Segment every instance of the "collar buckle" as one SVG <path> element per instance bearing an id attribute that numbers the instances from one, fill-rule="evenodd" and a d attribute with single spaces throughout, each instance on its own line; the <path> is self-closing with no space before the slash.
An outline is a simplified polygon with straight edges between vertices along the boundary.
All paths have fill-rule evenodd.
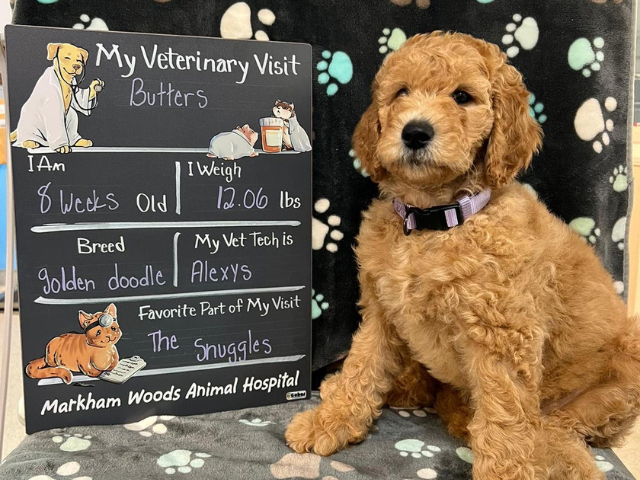
<path id="1" fill-rule="evenodd" d="M 425 229 L 432 230 L 445 231 L 464 222 L 464 218 L 462 208 L 458 202 L 454 204 L 437 206 L 429 208 L 423 209 L 411 206 L 406 206 L 406 212 L 403 224 L 403 232 L 408 236 L 412 230 L 421 230 Z"/>

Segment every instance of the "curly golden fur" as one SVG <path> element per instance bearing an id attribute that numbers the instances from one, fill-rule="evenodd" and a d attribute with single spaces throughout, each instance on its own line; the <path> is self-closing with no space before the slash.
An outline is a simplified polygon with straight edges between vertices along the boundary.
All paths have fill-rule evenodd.
<path id="1" fill-rule="evenodd" d="M 296 416 L 286 432 L 287 443 L 296 451 L 328 455 L 364 439 L 372 423 L 386 403 L 408 406 L 434 404 L 452 434 L 467 439 L 474 453 L 473 477 L 477 480 L 541 479 L 586 480 L 605 479 L 593 461 L 587 445 L 606 446 L 619 444 L 640 412 L 640 329 L 638 321 L 627 316 L 626 308 L 591 248 L 513 178 L 527 167 L 541 144 L 541 129 L 528 113 L 528 93 L 521 76 L 496 46 L 467 35 L 437 32 L 413 37 L 385 60 L 374 81 L 372 103 L 357 126 L 353 140 L 355 152 L 380 188 L 380 196 L 364 214 L 356 250 L 360 270 L 362 322 L 341 372 L 326 379 L 321 386 L 322 405 Z M 491 187 L 491 203 L 460 226 L 447 231 L 416 231 L 405 237 L 401 218 L 392 210 L 392 197 L 423 208 L 452 202 L 463 195 Z M 400 134 L 408 121 L 427 121 L 433 126 L 434 136 L 425 147 L 414 151 L 405 147 Z M 472 101 L 459 104 L 451 97 L 458 89 L 469 93 Z"/>

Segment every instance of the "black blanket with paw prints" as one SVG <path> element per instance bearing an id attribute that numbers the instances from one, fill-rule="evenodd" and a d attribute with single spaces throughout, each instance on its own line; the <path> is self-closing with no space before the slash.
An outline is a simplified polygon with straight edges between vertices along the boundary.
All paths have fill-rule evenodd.
<path id="1" fill-rule="evenodd" d="M 314 204 L 313 235 L 314 265 L 313 293 L 314 369 L 319 369 L 344 356 L 359 320 L 356 304 L 359 292 L 352 246 L 363 211 L 378 192 L 351 149 L 351 134 L 370 100 L 370 84 L 383 58 L 414 34 L 446 29 L 465 32 L 500 45 L 523 75 L 531 92 L 530 113 L 543 126 L 545 134 L 544 149 L 522 179 L 554 213 L 571 225 L 594 248 L 613 277 L 617 290 L 625 296 L 625 247 L 628 205 L 631 191 L 628 134 L 634 4 L 632 0 L 575 0 L 536 2 L 525 0 L 256 0 L 115 0 L 105 1 L 67 0 L 16 0 L 14 22 L 20 24 L 223 37 L 228 38 L 304 42 L 312 45 L 315 65 L 313 130 L 314 144 Z"/>

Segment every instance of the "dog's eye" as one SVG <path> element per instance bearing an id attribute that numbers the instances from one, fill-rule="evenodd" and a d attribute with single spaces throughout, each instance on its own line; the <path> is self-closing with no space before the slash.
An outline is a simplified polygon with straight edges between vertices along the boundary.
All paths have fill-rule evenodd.
<path id="1" fill-rule="evenodd" d="M 469 103 L 472 99 L 472 97 L 466 92 L 462 90 L 456 90 L 452 95 L 452 96 L 454 100 L 457 104 L 464 104 Z"/>
<path id="2" fill-rule="evenodd" d="M 405 87 L 406 88 L 402 88 L 396 92 L 395 98 L 397 98 L 401 96 L 405 96 L 409 94 L 409 90 Z"/>

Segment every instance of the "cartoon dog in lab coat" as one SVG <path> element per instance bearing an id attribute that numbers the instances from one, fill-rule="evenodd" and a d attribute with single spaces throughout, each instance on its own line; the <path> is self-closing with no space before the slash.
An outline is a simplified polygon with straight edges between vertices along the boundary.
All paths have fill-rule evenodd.
<path id="1" fill-rule="evenodd" d="M 26 148 L 48 147 L 59 153 L 69 153 L 72 146 L 81 147 L 92 147 L 92 141 L 81 137 L 78 132 L 78 112 L 88 116 L 97 105 L 97 94 L 104 86 L 104 82 L 99 79 L 93 80 L 88 88 L 81 88 L 79 85 L 84 79 L 88 53 L 85 49 L 66 43 L 50 43 L 47 47 L 47 59 L 53 62 L 38 80 L 31 95 L 22 108 L 17 128 L 10 137 L 15 146 Z"/>

